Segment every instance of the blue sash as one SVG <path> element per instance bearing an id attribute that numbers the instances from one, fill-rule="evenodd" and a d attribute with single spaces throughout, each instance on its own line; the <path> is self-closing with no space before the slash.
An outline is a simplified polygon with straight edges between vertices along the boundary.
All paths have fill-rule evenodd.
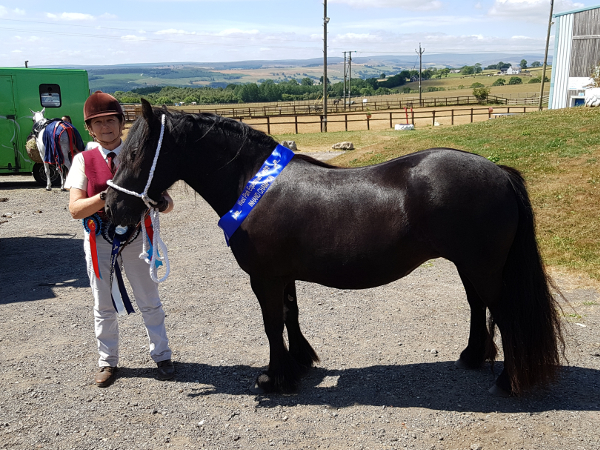
<path id="1" fill-rule="evenodd" d="M 294 153 L 284 146 L 278 145 L 262 166 L 256 175 L 248 182 L 234 206 L 234 207 L 219 220 L 218 225 L 224 232 L 227 244 L 229 247 L 229 240 L 239 226 L 255 206 L 269 188 L 275 179 L 282 171 L 293 157 Z"/>

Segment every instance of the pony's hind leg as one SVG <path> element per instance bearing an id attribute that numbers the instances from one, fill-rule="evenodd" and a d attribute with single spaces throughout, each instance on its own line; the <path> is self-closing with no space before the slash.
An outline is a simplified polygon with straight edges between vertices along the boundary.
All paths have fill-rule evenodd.
<path id="1" fill-rule="evenodd" d="M 46 189 L 47 191 L 51 191 L 52 190 L 51 186 L 52 182 L 51 177 L 51 171 L 49 163 L 45 163 L 46 162 L 43 163 L 46 176 L 46 183 L 47 181 Z"/>
<path id="2" fill-rule="evenodd" d="M 285 283 L 277 279 L 267 279 L 251 275 L 251 286 L 258 299 L 262 311 L 265 330 L 269 341 L 270 353 L 269 365 L 266 371 L 257 378 L 256 385 L 265 392 L 280 391 L 288 392 L 296 390 L 300 382 L 302 368 L 290 354 L 285 345 L 283 338 L 284 317 L 283 296 Z"/>
<path id="3" fill-rule="evenodd" d="M 284 292 L 284 322 L 288 333 L 289 349 L 290 354 L 299 364 L 307 369 L 313 366 L 313 363 L 319 362 L 319 358 L 314 350 L 301 332 L 299 324 L 299 311 L 297 301 L 295 282 L 293 281 L 286 285 Z"/>
<path id="4" fill-rule="evenodd" d="M 467 297 L 470 307 L 470 332 L 467 346 L 461 353 L 460 357 L 455 363 L 457 367 L 464 369 L 479 369 L 485 360 L 494 360 L 496 353 L 496 347 L 486 325 L 486 314 L 487 308 L 474 286 L 466 275 L 459 270 L 459 274 L 464 285 Z"/>

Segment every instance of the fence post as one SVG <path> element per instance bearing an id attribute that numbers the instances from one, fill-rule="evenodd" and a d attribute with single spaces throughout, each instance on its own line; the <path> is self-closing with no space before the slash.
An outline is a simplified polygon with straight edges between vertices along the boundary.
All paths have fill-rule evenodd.
<path id="1" fill-rule="evenodd" d="M 369 116 L 366 117 L 367 121 L 367 130 L 370 130 L 370 121 Z"/>
<path id="2" fill-rule="evenodd" d="M 414 111 L 411 107 L 411 117 L 413 127 L 415 124 L 415 120 Z"/>
<path id="3" fill-rule="evenodd" d="M 344 115 L 345 119 L 345 131 L 348 131 L 348 114 L 346 114 Z"/>
<path id="4" fill-rule="evenodd" d="M 470 119 L 471 117 L 471 123 L 473 123 L 473 108 L 471 108 L 471 112 L 470 117 L 471 115 Z"/>
<path id="5" fill-rule="evenodd" d="M 508 106 L 507 109 L 507 114 L 511 113 L 510 112 L 510 106 Z"/>
<path id="6" fill-rule="evenodd" d="M 525 115 L 526 111 L 526 106 L 524 106 L 523 108 L 523 112 Z"/>
<path id="7" fill-rule="evenodd" d="M 295 134 L 298 134 L 298 119 L 297 115 L 294 116 L 295 120 Z"/>
<path id="8" fill-rule="evenodd" d="M 320 115 L 320 131 L 323 132 L 323 115 Z"/>
<path id="9" fill-rule="evenodd" d="M 393 119 L 392 117 L 393 113 L 391 112 L 389 113 L 390 121 L 390 128 L 393 128 Z"/>
<path id="10" fill-rule="evenodd" d="M 452 109 L 451 112 L 451 125 L 454 125 L 454 109 Z"/>
<path id="11" fill-rule="evenodd" d="M 270 127 L 270 120 L 269 116 L 266 116 L 267 120 L 267 130 L 269 135 L 271 134 Z"/>

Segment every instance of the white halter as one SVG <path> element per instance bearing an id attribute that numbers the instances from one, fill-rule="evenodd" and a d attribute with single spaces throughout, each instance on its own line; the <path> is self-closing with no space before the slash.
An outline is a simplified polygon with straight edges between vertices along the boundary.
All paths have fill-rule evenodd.
<path id="1" fill-rule="evenodd" d="M 113 183 L 111 179 L 106 182 L 110 187 L 130 195 L 140 198 L 145 203 L 149 210 L 149 214 L 152 222 L 153 230 L 152 254 L 150 259 L 148 253 L 148 240 L 144 224 L 145 218 L 145 212 L 142 213 L 141 220 L 141 225 L 143 244 L 143 253 L 140 254 L 140 259 L 144 259 L 150 266 L 150 277 L 154 282 L 159 283 L 166 280 L 170 272 L 170 265 L 166 246 L 160 237 L 160 231 L 159 212 L 156 208 L 157 202 L 149 198 L 147 194 L 153 178 L 163 140 L 165 125 L 165 115 L 163 114 L 161 118 L 161 128 L 160 135 L 155 155 L 147 183 L 144 190 L 141 194 L 121 187 Z M 166 272 L 162 279 L 158 279 L 157 272 L 156 261 L 165 261 L 166 267 Z M 158 251 L 159 247 L 164 256 L 160 256 Z"/>

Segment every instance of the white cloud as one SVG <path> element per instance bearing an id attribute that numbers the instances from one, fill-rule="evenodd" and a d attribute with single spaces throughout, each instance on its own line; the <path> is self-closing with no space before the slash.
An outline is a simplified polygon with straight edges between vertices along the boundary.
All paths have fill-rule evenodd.
<path id="1" fill-rule="evenodd" d="M 400 8 L 402 9 L 420 11 L 441 9 L 442 5 L 442 2 L 438 0 L 425 0 L 421 1 L 407 0 L 329 0 L 329 3 L 345 4 L 352 7 L 363 8 Z"/>
<path id="2" fill-rule="evenodd" d="M 17 8 L 11 10 L 1 5 L 0 6 L 0 17 L 6 17 L 12 15 L 17 15 L 21 16 L 25 15 L 25 11 L 21 9 Z"/>
<path id="3" fill-rule="evenodd" d="M 54 20 L 73 21 L 91 21 L 95 20 L 94 16 L 89 14 L 79 13 L 69 13 L 65 12 L 60 14 L 46 13 L 47 17 Z"/>
<path id="4" fill-rule="evenodd" d="M 155 32 L 155 34 L 160 35 L 194 35 L 198 33 L 194 32 L 189 32 L 184 30 L 170 29 L 166 29 L 164 30 L 160 30 Z"/>
<path id="5" fill-rule="evenodd" d="M 549 0 L 495 0 L 493 5 L 488 13 L 491 16 L 501 17 L 516 20 L 521 20 L 539 22 L 547 22 L 550 11 L 550 4 Z M 557 0 L 554 5 L 554 12 L 566 11 L 583 7 L 583 3 L 574 2 L 570 0 Z"/>
<path id="6" fill-rule="evenodd" d="M 259 34 L 259 30 L 250 30 L 230 29 L 220 31 L 217 35 L 220 36 L 243 35 L 255 35 Z"/>
<path id="7" fill-rule="evenodd" d="M 20 50 L 12 50 L 11 53 L 22 53 L 22 51 Z"/>
<path id="8" fill-rule="evenodd" d="M 144 37 L 133 35 L 123 35 L 125 36 L 121 36 L 121 39 L 128 42 L 137 42 L 144 41 L 147 39 Z"/>
<path id="9" fill-rule="evenodd" d="M 106 13 L 105 13 L 97 17 L 100 19 L 105 20 L 114 20 L 118 19 L 118 16 L 114 14 Z"/>

